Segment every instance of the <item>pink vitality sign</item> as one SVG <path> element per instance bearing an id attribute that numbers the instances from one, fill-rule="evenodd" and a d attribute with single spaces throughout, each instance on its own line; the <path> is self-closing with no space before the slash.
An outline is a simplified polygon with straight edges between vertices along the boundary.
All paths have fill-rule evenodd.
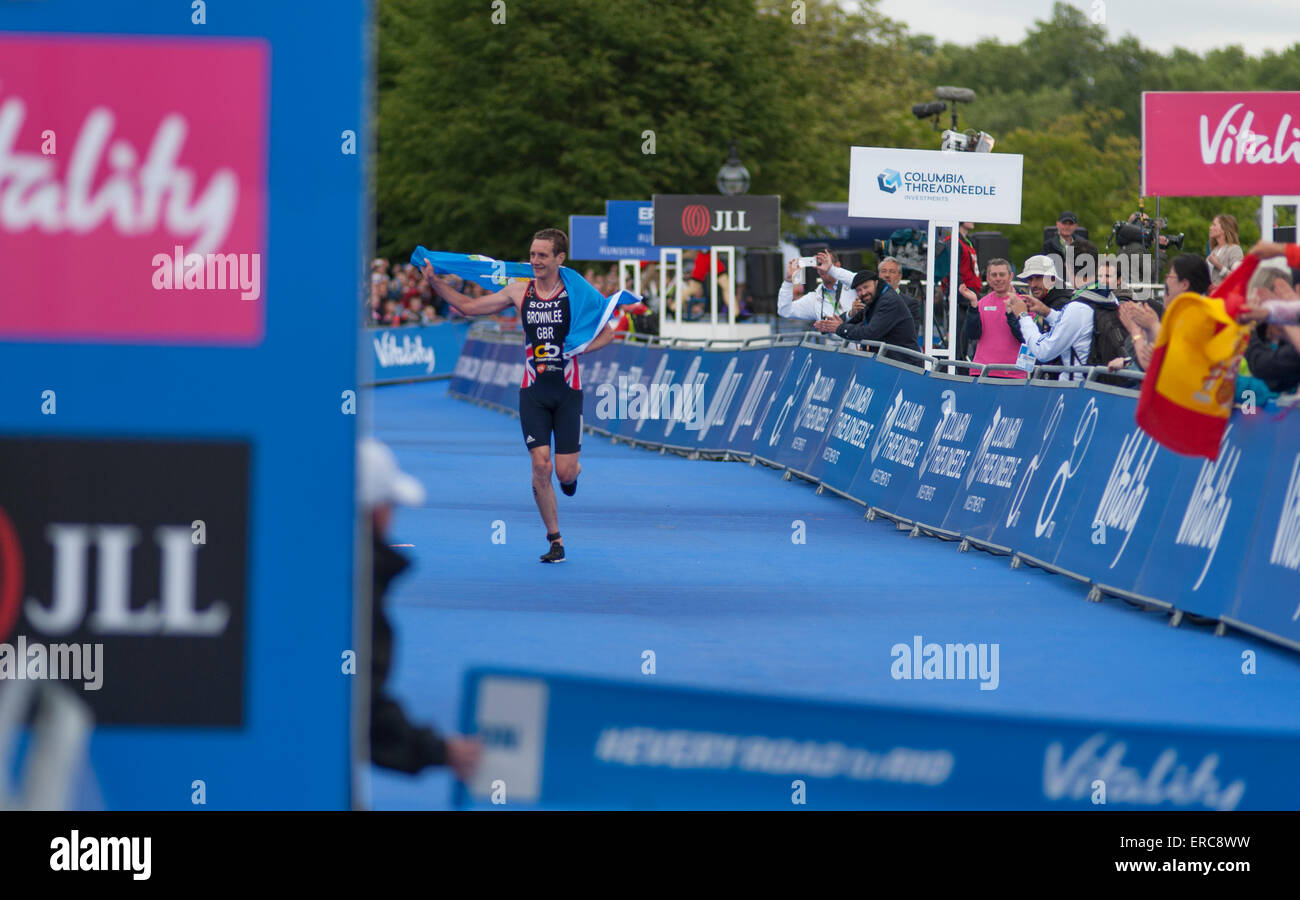
<path id="1" fill-rule="evenodd" d="M 265 333 L 268 45 L 259 40 L 32 36 L 0 35 L 0 339 L 171 344 L 254 345 Z"/>
<path id="2" fill-rule="evenodd" d="M 1143 99 L 1142 146 L 1143 196 L 1251 196 L 1300 194 L 1300 92 L 1144 92 Z"/>

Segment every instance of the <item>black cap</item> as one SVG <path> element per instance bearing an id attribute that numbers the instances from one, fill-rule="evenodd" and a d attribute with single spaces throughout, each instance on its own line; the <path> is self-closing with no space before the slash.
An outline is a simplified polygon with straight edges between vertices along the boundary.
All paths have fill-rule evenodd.
<path id="1" fill-rule="evenodd" d="M 874 281 L 878 280 L 878 275 L 876 271 L 872 269 L 867 269 L 858 272 L 854 277 L 851 286 L 855 289 L 860 285 L 868 281 Z"/>
<path id="2" fill-rule="evenodd" d="M 1077 217 L 1072 211 L 1064 211 L 1057 217 L 1057 221 L 1077 224 Z"/>

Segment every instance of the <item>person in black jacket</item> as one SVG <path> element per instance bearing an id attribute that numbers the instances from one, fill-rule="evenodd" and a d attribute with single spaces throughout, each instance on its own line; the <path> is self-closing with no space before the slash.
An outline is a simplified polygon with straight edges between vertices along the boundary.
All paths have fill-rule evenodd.
<path id="1" fill-rule="evenodd" d="M 470 778 L 481 756 L 481 743 L 471 739 L 441 736 L 433 728 L 410 723 L 399 703 L 384 690 L 390 672 L 394 632 L 385 610 L 385 598 L 390 582 L 410 566 L 410 561 L 388 545 L 386 538 L 394 504 L 418 505 L 424 501 L 425 491 L 419 481 L 399 469 L 390 448 L 369 437 L 361 442 L 358 455 L 359 502 L 371 516 L 372 540 L 370 739 L 371 762 L 380 767 L 415 775 L 427 767 L 448 766 L 461 781 Z"/>
<path id="2" fill-rule="evenodd" d="M 1252 334 L 1244 354 L 1251 375 L 1265 382 L 1270 390 L 1280 394 L 1288 393 L 1300 386 L 1300 351 L 1286 339 L 1284 330 L 1279 326 L 1260 323 Z"/>
<path id="3" fill-rule="evenodd" d="M 833 333 L 846 340 L 853 341 L 873 340 L 911 349 L 918 347 L 915 323 L 904 298 L 887 283 L 882 282 L 875 270 L 864 270 L 857 274 L 852 283 L 858 298 L 847 321 L 837 317 L 825 318 L 813 324 L 816 329 L 824 333 Z"/>

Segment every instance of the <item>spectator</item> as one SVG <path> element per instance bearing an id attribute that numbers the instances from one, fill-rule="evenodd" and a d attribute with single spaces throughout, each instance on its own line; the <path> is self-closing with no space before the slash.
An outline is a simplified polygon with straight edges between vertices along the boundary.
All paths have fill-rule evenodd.
<path id="1" fill-rule="evenodd" d="M 400 705 L 384 690 L 391 667 L 394 632 L 386 613 L 385 596 L 391 581 L 410 566 L 410 561 L 387 544 L 387 534 L 395 505 L 418 506 L 424 502 L 425 492 L 419 481 L 399 469 L 391 449 L 369 437 L 358 447 L 358 503 L 369 516 L 372 534 L 372 587 L 370 595 L 371 615 L 370 753 L 374 765 L 414 775 L 429 767 L 448 766 L 462 782 L 471 777 L 481 759 L 482 747 L 477 740 L 453 737 L 443 738 L 433 728 L 410 723 Z"/>
<path id="2" fill-rule="evenodd" d="M 698 251 L 693 259 L 689 279 L 685 287 L 688 299 L 685 311 L 687 318 L 703 316 L 709 308 L 709 293 L 708 280 L 711 260 L 713 272 L 718 286 L 719 307 L 719 316 L 724 315 L 726 307 L 731 303 L 730 282 L 725 265 L 720 258 L 714 260 L 710 251 Z"/>
<path id="3" fill-rule="evenodd" d="M 1290 283 L 1289 272 L 1265 264 L 1257 269 L 1248 286 L 1249 305 L 1238 317 L 1243 320 L 1259 322 L 1245 351 L 1245 360 L 1251 375 L 1263 381 L 1269 390 L 1279 394 L 1290 392 L 1300 386 L 1300 326 L 1269 324 L 1268 313 L 1280 303 L 1282 309 L 1287 311 L 1297 296 Z"/>
<path id="4" fill-rule="evenodd" d="M 1210 272 L 1211 283 L 1216 286 L 1222 281 L 1231 270 L 1243 260 L 1244 254 L 1239 242 L 1238 223 L 1234 216 L 1227 214 L 1220 214 L 1212 220 L 1209 230 L 1211 248 L 1207 260 Z"/>
<path id="5" fill-rule="evenodd" d="M 1173 258 L 1165 280 L 1165 306 L 1180 294 L 1190 292 L 1205 295 L 1209 293 L 1211 284 L 1210 271 L 1205 260 L 1194 254 L 1181 254 Z"/>
<path id="6" fill-rule="evenodd" d="M 919 335 L 923 328 L 921 307 L 919 294 L 911 293 L 904 293 L 900 288 L 902 277 L 902 269 L 899 260 L 891 256 L 887 256 L 880 261 L 877 269 L 881 280 L 889 284 L 892 289 L 903 297 L 912 315 L 916 329 Z"/>
<path id="7" fill-rule="evenodd" d="M 1056 224 L 1057 235 L 1048 237 L 1043 244 L 1040 254 L 1050 256 L 1067 285 L 1076 285 L 1088 281 L 1090 275 L 1098 270 L 1098 248 L 1086 239 L 1074 236 L 1078 226 L 1076 215 L 1070 211 L 1064 211 L 1058 216 Z"/>
<path id="8" fill-rule="evenodd" d="M 978 254 L 968 236 L 974 227 L 974 222 L 960 222 L 959 227 L 959 252 L 958 274 L 959 282 L 978 294 L 984 287 L 979 271 Z M 935 308 L 945 312 L 944 334 L 947 330 L 946 315 L 949 306 L 949 289 L 948 274 L 952 268 L 948 254 L 951 243 L 951 233 L 940 242 L 936 255 L 935 272 L 943 276 L 938 283 L 938 290 L 933 302 Z M 963 337 L 963 331 L 968 308 L 966 304 L 957 303 L 957 313 L 956 334 L 958 339 L 957 358 L 968 358 Z"/>
<path id="9" fill-rule="evenodd" d="M 816 321 L 838 316 L 842 319 L 848 316 L 857 297 L 851 286 L 855 275 L 840 267 L 838 255 L 826 250 L 817 253 L 819 281 L 816 289 L 795 297 L 796 280 L 802 273 L 797 259 L 792 259 L 787 267 L 786 277 L 778 291 L 778 316 L 817 322 Z"/>
<path id="10" fill-rule="evenodd" d="M 1035 255 L 1026 260 L 1024 268 L 1019 277 L 1027 282 L 1031 295 L 1045 307 L 1048 312 L 1061 309 L 1070 300 L 1072 292 L 1062 286 L 1057 270 L 1051 257 L 1047 255 Z"/>
<path id="11" fill-rule="evenodd" d="M 1155 304 L 1143 301 L 1130 301 L 1119 301 L 1118 313 L 1121 323 L 1130 336 L 1126 339 L 1124 355 L 1111 360 L 1108 366 L 1113 372 L 1123 368 L 1132 367 L 1145 371 L 1149 367 L 1159 333 L 1161 320 L 1161 311 Z"/>
<path id="12" fill-rule="evenodd" d="M 1018 320 L 1020 332 L 1031 354 L 1039 361 L 1051 360 L 1061 356 L 1063 364 L 1070 366 L 1104 366 L 1117 357 L 1124 356 L 1126 332 L 1118 314 L 1118 303 L 1111 288 L 1116 276 L 1114 261 L 1103 261 L 1096 283 L 1076 292 L 1065 306 L 1048 314 L 1045 321 L 1051 330 L 1043 335 L 1030 313 L 1028 300 L 1018 295 L 1013 296 L 1010 304 Z M 1059 376 L 1061 380 L 1083 380 L 1083 373 L 1063 373 Z M 1113 383 L 1128 384 L 1123 380 L 1115 379 Z"/>
<path id="13" fill-rule="evenodd" d="M 963 284 L 959 290 L 974 311 L 966 316 L 966 336 L 978 342 L 973 362 L 986 365 L 1014 365 L 1017 361 L 1021 344 L 1020 330 L 1017 326 L 1017 316 L 1011 313 L 1009 305 L 1014 293 L 1012 286 L 1012 266 L 1007 260 L 998 258 L 989 261 L 986 270 L 991 291 L 982 298 Z M 1027 374 L 1020 370 L 993 370 L 989 377 L 1024 378 Z"/>
<path id="14" fill-rule="evenodd" d="M 402 324 L 402 315 L 399 309 L 397 300 L 392 299 L 386 299 L 383 305 L 383 311 L 378 325 L 385 326 L 397 326 Z"/>
<path id="15" fill-rule="evenodd" d="M 875 270 L 864 270 L 854 277 L 852 284 L 858 299 L 851 308 L 851 316 L 846 320 L 839 316 L 824 318 L 814 323 L 814 329 L 824 333 L 833 333 L 848 341 L 878 341 L 910 349 L 917 346 L 915 324 L 904 300 L 889 284 L 882 282 Z"/>

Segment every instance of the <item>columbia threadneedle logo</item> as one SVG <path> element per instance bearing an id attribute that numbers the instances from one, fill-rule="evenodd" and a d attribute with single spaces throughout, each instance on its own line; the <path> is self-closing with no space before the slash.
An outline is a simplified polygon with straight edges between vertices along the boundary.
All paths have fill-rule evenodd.
<path id="1" fill-rule="evenodd" d="M 896 170 L 890 169 L 886 169 L 878 175 L 878 185 L 881 191 L 888 193 L 895 193 L 902 184 L 901 174 Z"/>

